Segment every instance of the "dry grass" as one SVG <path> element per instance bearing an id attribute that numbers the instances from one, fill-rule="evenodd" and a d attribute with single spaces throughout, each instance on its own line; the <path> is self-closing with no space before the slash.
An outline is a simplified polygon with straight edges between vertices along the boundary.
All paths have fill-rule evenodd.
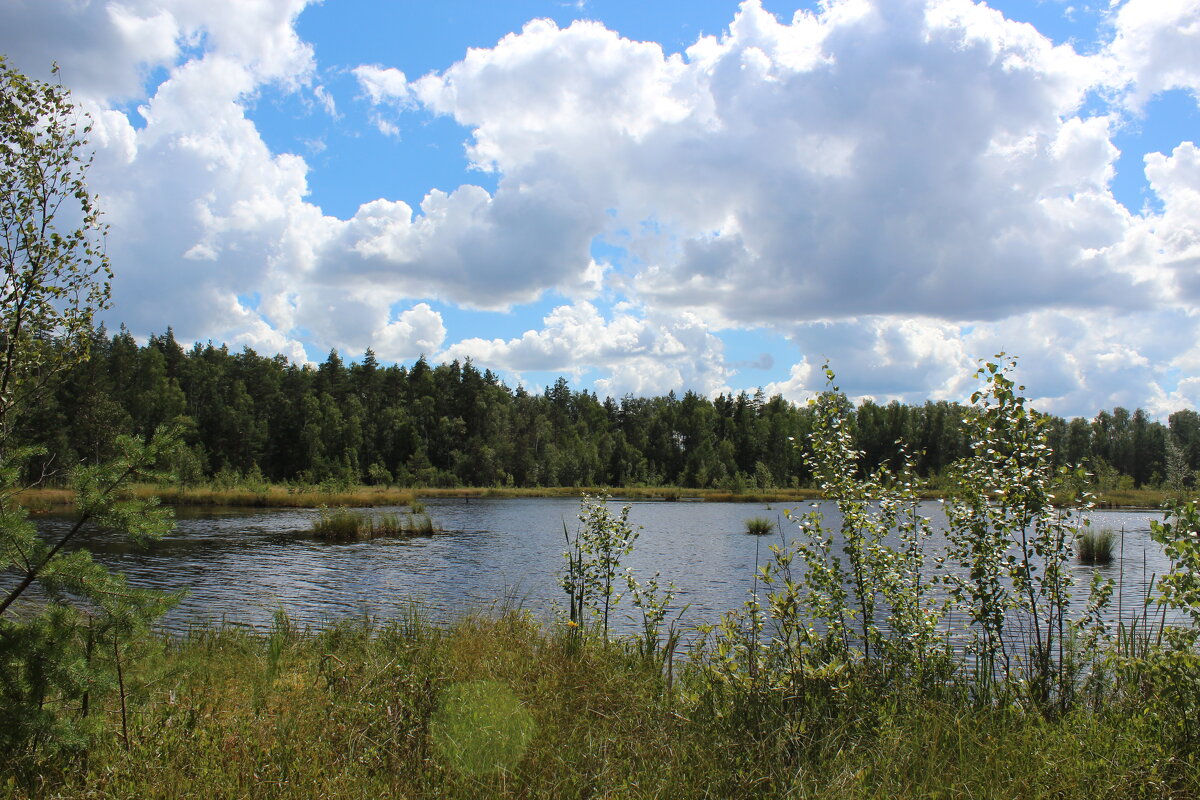
<path id="1" fill-rule="evenodd" d="M 1104 492 L 1097 495 L 1097 506 L 1101 508 L 1161 509 L 1173 496 L 1170 492 L 1157 489 L 1144 488 L 1140 489 L 1127 489 Z"/>
<path id="2" fill-rule="evenodd" d="M 330 492 L 274 485 L 262 490 L 168 487 L 144 485 L 134 488 L 138 496 L 156 496 L 167 505 L 209 507 L 316 508 L 323 506 L 371 507 L 409 505 L 418 498 L 503 498 L 578 497 L 583 493 L 596 494 L 603 490 L 618 498 L 641 500 L 765 503 L 799 502 L 820 499 L 820 490 L 804 488 L 753 490 L 737 493 L 716 489 L 695 489 L 676 487 L 524 487 L 395 488 L 377 487 L 358 487 L 350 490 Z M 1154 489 L 1136 489 L 1107 492 L 1096 497 L 1100 508 L 1159 508 L 1171 497 L 1170 493 Z M 17 495 L 17 501 L 33 513 L 69 510 L 75 501 L 70 489 L 29 489 Z M 921 494 L 928 500 L 946 496 L 944 491 L 930 489 Z"/>

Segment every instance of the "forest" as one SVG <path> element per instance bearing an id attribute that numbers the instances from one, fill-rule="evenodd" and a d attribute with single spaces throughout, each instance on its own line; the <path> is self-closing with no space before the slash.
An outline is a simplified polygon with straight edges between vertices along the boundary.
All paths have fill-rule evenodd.
<path id="1" fill-rule="evenodd" d="M 672 486 L 734 490 L 803 487 L 812 483 L 803 448 L 813 424 L 812 409 L 762 392 L 706 397 L 688 390 L 681 396 L 603 398 L 572 389 L 562 377 L 540 394 L 506 386 L 497 376 L 470 363 L 381 365 L 370 350 L 349 364 L 334 350 L 316 367 L 209 343 L 184 349 L 170 329 L 140 345 L 124 327 L 111 336 L 103 327 L 92 332 L 91 358 L 55 375 L 40 402 L 17 421 L 13 439 L 47 450 L 28 467 L 31 475 L 50 475 L 76 463 L 101 463 L 112 457 L 119 434 L 150 435 L 163 423 L 181 426 L 186 444 L 173 467 L 183 485 L 211 482 L 231 486 L 270 481 L 312 485 L 489 486 Z M 1117 407 L 1091 419 L 1042 417 L 1057 465 L 1085 465 L 1096 489 L 1192 486 L 1200 463 L 1200 414 L 1188 409 L 1171 414 L 1166 426 L 1143 411 Z M 966 405 L 943 401 L 914 405 L 865 401 L 851 410 L 850 423 L 866 472 L 884 463 L 897 467 L 901 439 L 913 451 L 918 472 L 935 483 L 947 467 L 970 452 L 963 422 L 973 411 Z"/>

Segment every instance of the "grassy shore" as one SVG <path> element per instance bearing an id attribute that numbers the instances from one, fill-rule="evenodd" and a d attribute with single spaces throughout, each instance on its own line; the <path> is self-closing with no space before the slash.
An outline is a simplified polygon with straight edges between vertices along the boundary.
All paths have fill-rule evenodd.
<path id="1" fill-rule="evenodd" d="M 276 485 L 255 489 L 242 488 L 222 489 L 207 487 L 172 487 L 141 485 L 132 488 L 138 497 L 157 497 L 165 504 L 174 506 L 292 508 L 406 506 L 418 499 L 444 498 L 469 500 L 475 498 L 509 498 L 580 497 L 582 493 L 597 494 L 603 491 L 620 498 L 671 501 L 764 502 L 798 502 L 820 497 L 819 491 L 807 489 L 759 490 L 736 493 L 721 490 L 668 487 L 557 487 L 511 488 L 483 487 L 431 488 L 359 487 L 332 491 Z M 74 496 L 70 489 L 27 489 L 16 498 L 33 513 L 60 511 L 73 508 Z"/>
<path id="2" fill-rule="evenodd" d="M 401 797 L 406 798 L 562 798 L 1193 797 L 1200 793 L 1200 762 L 1195 754 L 1174 752 L 1122 708 L 1081 709 L 1053 719 L 1036 712 L 974 707 L 959 697 L 891 693 L 857 698 L 851 682 L 834 701 L 801 715 L 786 712 L 774 698 L 749 696 L 711 681 L 702 664 L 679 663 L 671 678 L 629 644 L 581 636 L 562 625 L 542 626 L 523 614 L 509 613 L 439 627 L 411 617 L 374 630 L 360 623 L 317 633 L 297 632 L 283 622 L 269 636 L 230 629 L 199 631 L 184 639 L 159 641 L 127 668 L 125 714 L 114 691 L 93 716 L 104 730 L 87 756 L 43 760 L 0 778 L 0 797 L 223 798 Z"/>
<path id="3" fill-rule="evenodd" d="M 640 500 L 767 503 L 797 503 L 821 498 L 820 490 L 807 488 L 751 490 L 736 493 L 719 489 L 694 489 L 675 487 L 547 487 L 518 488 L 506 487 L 414 488 L 364 486 L 332 491 L 276 485 L 255 489 L 242 488 L 222 489 L 207 487 L 172 487 L 141 485 L 132 490 L 140 497 L 156 496 L 166 505 L 189 507 L 237 507 L 292 508 L 406 506 L 418 499 L 445 498 L 469 500 L 475 498 L 512 498 L 577 497 L 584 493 L 597 494 L 604 491 L 617 498 Z M 1154 489 L 1127 489 L 1097 494 L 1097 505 L 1102 508 L 1157 509 L 1174 496 L 1170 492 Z M 75 496 L 69 489 L 26 489 L 16 499 L 33 513 L 44 513 L 71 509 Z M 922 494 L 925 499 L 939 499 L 947 496 L 941 490 L 929 489 Z"/>

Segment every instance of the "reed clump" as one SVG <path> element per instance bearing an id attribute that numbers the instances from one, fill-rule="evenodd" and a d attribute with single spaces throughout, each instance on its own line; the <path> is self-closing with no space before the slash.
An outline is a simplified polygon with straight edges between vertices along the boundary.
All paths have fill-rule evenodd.
<path id="1" fill-rule="evenodd" d="M 775 526 L 775 522 L 769 518 L 761 516 L 757 516 L 745 520 L 746 533 L 753 535 L 765 535 L 771 533 Z"/>
<path id="2" fill-rule="evenodd" d="M 1076 551 L 1079 562 L 1086 565 L 1107 565 L 1112 563 L 1114 555 L 1114 547 L 1116 540 L 1116 534 L 1112 529 L 1104 528 L 1097 530 L 1087 529 L 1082 532 L 1076 540 Z"/>
<path id="3" fill-rule="evenodd" d="M 384 537 L 399 537 L 429 535 L 438 530 L 427 513 L 386 513 L 377 515 L 353 509 L 340 508 L 323 512 L 314 523 L 311 531 L 316 538 L 330 542 L 360 541 Z"/>

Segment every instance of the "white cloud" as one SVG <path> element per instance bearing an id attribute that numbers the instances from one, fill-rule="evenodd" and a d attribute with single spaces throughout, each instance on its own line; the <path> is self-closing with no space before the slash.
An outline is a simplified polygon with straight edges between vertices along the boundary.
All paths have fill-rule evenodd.
<path id="1" fill-rule="evenodd" d="M 469 357 L 479 364 L 516 374 L 531 371 L 552 371 L 578 374 L 598 368 L 607 375 L 596 382 L 598 391 L 611 396 L 664 393 L 687 385 L 709 395 L 726 389 L 729 375 L 722 358 L 723 345 L 700 320 L 691 315 L 668 317 L 619 305 L 607 321 L 589 301 L 556 307 L 543 319 L 543 329 L 526 331 L 521 337 L 509 340 L 472 338 L 455 343 L 438 357 L 444 359 Z"/>
<path id="2" fill-rule="evenodd" d="M 1117 10 L 1114 24 L 1116 33 L 1108 51 L 1129 83 L 1129 101 L 1136 108 L 1141 108 L 1150 97 L 1159 92 L 1172 89 L 1188 89 L 1200 102 L 1200 3 L 1195 0 L 1129 0 Z"/>
<path id="3" fill-rule="evenodd" d="M 959 326 L 929 319 L 885 317 L 868 318 L 805 323 L 795 327 L 790 336 L 805 358 L 792 367 L 789 379 L 766 386 L 768 393 L 779 393 L 792 400 L 801 401 L 825 389 L 825 377 L 818 367 L 827 362 L 836 371 L 838 387 L 855 399 L 869 397 L 880 402 L 895 400 L 918 404 L 927 399 L 962 399 L 963 387 L 974 366 Z"/>
<path id="4" fill-rule="evenodd" d="M 384 68 L 377 65 L 361 65 L 352 70 L 362 89 L 373 104 L 378 105 L 385 102 L 401 105 L 407 104 L 410 100 L 411 93 L 405 74 L 400 70 L 393 68 Z"/>
<path id="5" fill-rule="evenodd" d="M 383 358 L 397 361 L 413 359 L 420 355 L 432 354 L 440 348 L 445 338 L 446 332 L 441 315 L 425 303 L 419 303 L 412 308 L 403 312 L 393 321 L 388 322 L 383 328 L 375 333 L 373 340 L 378 342 L 377 351 Z"/>
<path id="6" fill-rule="evenodd" d="M 800 11 L 791 24 L 781 24 L 755 2 L 745 3 L 725 38 L 701 40 L 684 58 L 664 55 L 656 44 L 630 42 L 594 23 L 577 23 L 564 30 L 540 20 L 488 50 L 478 49 L 440 75 L 428 75 L 411 84 L 424 104 L 473 128 L 472 160 L 505 176 L 495 201 L 516 188 L 570 185 L 585 206 L 616 211 L 605 232 L 630 231 L 630 246 L 651 266 L 635 277 L 640 297 L 746 325 L 843 315 L 905 313 L 956 319 L 991 317 L 1059 303 L 1094 305 L 1116 295 L 1136 303 L 1143 292 L 1127 273 L 1091 253 L 1120 241 L 1127 215 L 1106 188 L 1115 157 L 1105 120 L 1079 120 L 1073 116 L 1095 76 L 1091 61 L 992 10 L 966 2 L 905 3 L 831 3 L 819 16 Z M 597 229 L 583 224 L 576 235 L 590 237 Z M 567 273 L 578 274 L 580 255 Z"/>
<path id="7" fill-rule="evenodd" d="M 789 379 L 774 386 L 793 395 L 814 390 L 813 365 L 829 355 L 848 389 L 883 399 L 954 395 L 975 356 L 998 346 L 1021 353 L 1045 403 L 1069 414 L 1111 402 L 1161 407 L 1196 396 L 1193 308 L 1200 297 L 1200 157 L 1191 142 L 1146 158 L 1146 174 L 1162 211 L 1125 209 L 1110 192 L 1122 116 L 1159 91 L 1200 86 L 1198 0 L 1130 0 L 1114 11 L 1112 45 L 1086 57 L 969 0 L 830 0 L 783 23 L 749 0 L 721 37 L 705 37 L 680 55 L 622 37 L 598 23 L 533 21 L 492 48 L 471 49 L 457 64 L 414 80 L 390 65 L 361 65 L 353 71 L 375 126 L 398 136 L 404 114 L 447 114 L 470 129 L 469 161 L 498 177 L 494 192 L 471 184 L 428 192 L 417 208 L 389 197 L 369 198 L 348 221 L 327 216 L 308 200 L 308 163 L 298 155 L 272 153 L 245 110 L 268 85 L 299 93 L 340 120 L 333 96 L 315 80 L 314 49 L 296 35 L 295 20 L 308 0 L 12 0 L 0 8 L 0 50 L 34 73 L 53 58 L 95 121 L 93 187 L 105 196 L 119 318 L 142 333 L 174 325 L 181 337 L 206 339 L 216 331 L 237 342 L 298 352 L 300 330 L 313 345 L 399 358 L 436 350 L 513 370 L 600 370 L 603 392 L 721 391 L 735 376 L 721 360 L 720 329 L 767 326 L 792 338 L 800 355 Z M 539 299 L 548 291 L 569 299 L 535 330 L 513 340 L 472 339 L 449 345 L 443 319 L 423 299 L 497 310 Z M 1081 110 L 1092 90 L 1126 99 L 1097 116 Z M 597 236 L 631 254 L 597 261 Z M 145 125 L 135 127 L 124 110 L 139 102 Z M 619 301 L 607 319 L 590 300 Z M 260 296 L 253 310 L 235 298 Z"/>

